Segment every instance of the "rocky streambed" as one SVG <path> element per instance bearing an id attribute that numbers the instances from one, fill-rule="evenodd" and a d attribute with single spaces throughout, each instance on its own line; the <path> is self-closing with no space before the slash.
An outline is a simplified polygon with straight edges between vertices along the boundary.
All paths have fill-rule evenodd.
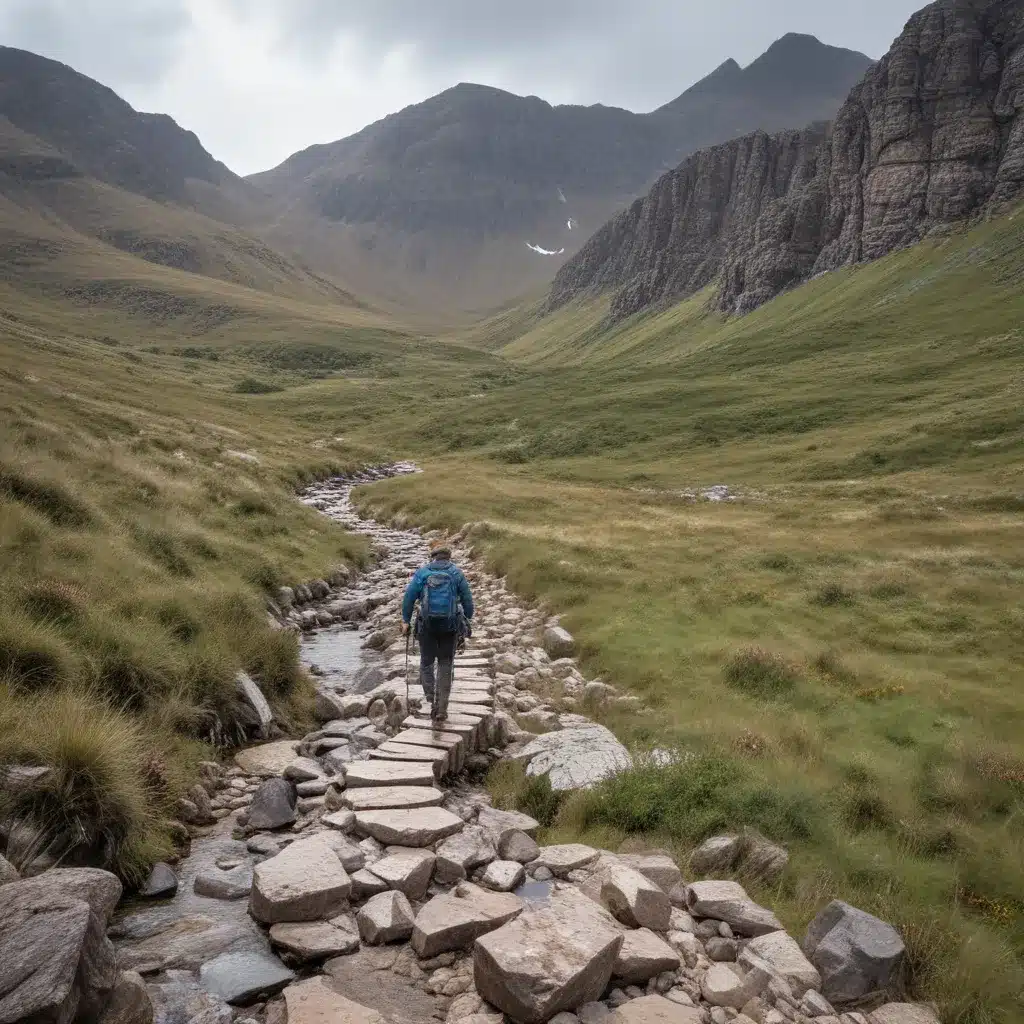
<path id="1" fill-rule="evenodd" d="M 276 623 L 303 631 L 303 653 L 318 680 L 317 730 L 301 738 L 277 738 L 239 752 L 231 766 L 209 764 L 182 811 L 192 824 L 192 851 L 179 865 L 157 865 L 143 895 L 117 908 L 121 886 L 105 871 L 57 871 L 0 886 L 0 1022 L 101 1019 L 109 1024 L 283 1024 L 448 1022 L 455 1024 L 556 1021 L 560 1024 L 780 1024 L 813 1020 L 828 1024 L 935 1024 L 930 1008 L 894 1001 L 904 953 L 899 934 L 887 924 L 838 902 L 825 907 L 800 944 L 730 876 L 738 868 L 766 875 L 785 869 L 786 852 L 755 835 L 714 837 L 682 866 L 661 850 L 624 856 L 578 844 L 539 846 L 539 824 L 524 814 L 492 808 L 481 776 L 499 758 L 514 758 L 561 790 L 587 786 L 629 765 L 632 757 L 610 732 L 581 713 L 595 703 L 618 702 L 643 713 L 636 700 L 581 674 L 571 637 L 557 622 L 523 603 L 474 563 L 469 529 L 453 538 L 479 607 L 472 643 L 457 664 L 449 721 L 433 729 L 406 672 L 405 645 L 398 631 L 398 605 L 407 579 L 425 558 L 425 535 L 360 518 L 351 504 L 352 486 L 413 469 L 405 464 L 315 485 L 302 500 L 373 540 L 377 564 L 356 580 L 341 578 L 282 590 L 273 611 Z M 239 682 L 263 735 L 279 733 L 255 683 Z"/>

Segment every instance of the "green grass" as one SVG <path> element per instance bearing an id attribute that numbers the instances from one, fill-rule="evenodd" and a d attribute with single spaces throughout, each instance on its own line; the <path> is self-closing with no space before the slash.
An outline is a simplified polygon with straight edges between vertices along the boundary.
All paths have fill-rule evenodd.
<path id="1" fill-rule="evenodd" d="M 587 671 L 644 697 L 651 714 L 609 713 L 606 722 L 631 744 L 679 749 L 685 760 L 668 770 L 645 764 L 592 793 L 564 799 L 506 767 L 491 782 L 498 801 L 534 812 L 552 838 L 574 836 L 609 845 L 661 843 L 683 857 L 708 833 L 750 825 L 790 848 L 792 865 L 774 890 L 756 889 L 797 933 L 827 900 L 839 896 L 894 921 L 909 939 L 912 995 L 939 1000 L 949 1023 L 1010 1024 L 1024 1013 L 1024 695 L 1024 557 L 1020 543 L 1024 494 L 1022 223 L 1018 215 L 819 279 L 738 320 L 707 314 L 705 296 L 607 329 L 601 300 L 542 317 L 535 305 L 512 309 L 458 337 L 426 338 L 364 307 L 258 292 L 117 257 L 37 251 L 20 279 L 0 283 L 6 319 L 0 320 L 0 410 L 7 428 L 0 451 L 0 665 L 11 691 L 7 722 L 72 695 L 142 736 L 146 749 L 165 751 L 167 783 L 154 789 L 155 817 L 137 815 L 138 795 L 105 801 L 88 795 L 88 768 L 68 770 L 130 874 L 167 840 L 163 820 L 213 724 L 230 725 L 233 671 L 245 666 L 260 677 L 283 717 L 302 718 L 310 696 L 289 641 L 266 630 L 260 600 L 279 582 L 321 575 L 337 561 L 358 561 L 365 549 L 292 498 L 293 487 L 338 467 L 394 456 L 419 460 L 427 472 L 367 488 L 357 499 L 371 512 L 452 530 L 474 522 L 473 546 L 521 594 L 559 611 L 578 639 Z M 87 767 L 90 759 L 16 726 L 26 737 L 18 757 Z M 724 482 L 741 500 L 711 504 L 693 495 Z M 108 774 L 100 789 L 127 792 Z"/>
<path id="2" fill-rule="evenodd" d="M 913 994 L 939 999 L 948 1021 L 1007 1022 L 1021 1018 L 1024 986 L 1024 735 L 1021 519 L 1024 428 L 1016 382 L 1024 372 L 1020 262 L 1024 235 L 1019 215 L 819 280 L 738 321 L 705 314 L 703 296 L 605 332 L 600 302 L 544 319 L 525 309 L 478 328 L 473 340 L 514 360 L 515 373 L 487 388 L 482 375 L 418 422 L 405 419 L 416 390 L 397 381 L 378 397 L 373 428 L 403 452 L 421 453 L 427 473 L 374 486 L 359 497 L 366 509 L 450 530 L 475 521 L 474 545 L 518 592 L 556 608 L 579 640 L 588 671 L 641 695 L 656 713 L 607 719 L 627 742 L 679 748 L 701 768 L 698 777 L 647 768 L 594 795 L 559 805 L 549 835 L 672 845 L 681 855 L 713 830 L 752 825 L 791 848 L 792 865 L 779 889 L 765 895 L 797 933 L 828 898 L 840 896 L 895 921 L 911 939 Z M 693 491 L 725 482 L 742 500 L 717 504 L 693 500 Z M 498 788 L 505 803 L 538 801 L 507 778 Z M 703 787 L 706 765 L 723 765 L 723 779 Z M 350 431 L 364 406 L 356 403 L 344 428 Z"/>

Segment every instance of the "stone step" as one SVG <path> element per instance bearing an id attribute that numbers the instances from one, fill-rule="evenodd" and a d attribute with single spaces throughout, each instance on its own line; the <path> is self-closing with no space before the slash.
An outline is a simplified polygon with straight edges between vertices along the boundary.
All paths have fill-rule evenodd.
<path id="1" fill-rule="evenodd" d="M 455 733 L 426 728 L 419 729 L 408 729 L 396 735 L 391 742 L 396 742 L 429 747 L 436 747 L 447 750 L 460 750 L 464 748 L 465 744 L 463 737 Z"/>
<path id="2" fill-rule="evenodd" d="M 482 705 L 467 703 L 461 703 L 451 700 L 449 704 L 449 715 L 457 714 L 461 716 L 470 717 L 486 720 L 492 717 L 490 708 Z"/>
<path id="3" fill-rule="evenodd" d="M 395 761 L 429 763 L 436 777 L 440 778 L 452 772 L 450 753 L 435 747 L 424 747 L 398 743 L 389 741 L 369 753 L 370 759 L 374 761 L 384 761 L 391 760 Z"/>
<path id="4" fill-rule="evenodd" d="M 444 731 L 456 734 L 463 738 L 468 753 L 475 752 L 479 747 L 482 737 L 484 719 L 451 713 L 444 724 Z M 422 714 L 408 716 L 402 723 L 402 727 L 406 729 L 431 729 L 430 713 Z"/>
<path id="5" fill-rule="evenodd" d="M 460 772 L 466 759 L 466 745 L 462 737 L 452 733 L 439 733 L 433 730 L 406 730 L 387 742 L 401 745 L 443 750 L 448 753 L 448 761 L 450 772 Z"/>
<path id="6" fill-rule="evenodd" d="M 384 844 L 412 848 L 424 848 L 461 831 L 464 827 L 463 821 L 451 812 L 439 807 L 431 807 L 418 809 L 365 811 L 356 813 L 356 833 L 369 836 Z"/>
<path id="7" fill-rule="evenodd" d="M 434 767 L 429 763 L 408 762 L 389 760 L 372 760 L 350 762 L 345 769 L 346 785 L 348 789 L 375 787 L 406 786 L 433 787 L 435 776 Z"/>
<path id="8" fill-rule="evenodd" d="M 479 691 L 456 689 L 450 694 L 449 705 L 453 704 L 468 705 L 478 705 L 488 708 L 492 708 L 494 701 L 493 696 Z"/>
<path id="9" fill-rule="evenodd" d="M 445 796 L 444 792 L 434 787 L 402 786 L 390 786 L 386 787 L 372 787 L 345 791 L 342 802 L 350 809 L 357 812 L 361 811 L 439 806 L 443 801 Z"/>

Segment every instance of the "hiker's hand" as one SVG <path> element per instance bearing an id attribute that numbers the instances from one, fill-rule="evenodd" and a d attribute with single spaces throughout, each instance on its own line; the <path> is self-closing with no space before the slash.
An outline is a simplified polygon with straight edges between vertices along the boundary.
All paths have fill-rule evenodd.
<path id="1" fill-rule="evenodd" d="M 410 628 L 410 624 L 406 622 L 402 622 L 401 631 L 403 636 L 408 636 Z"/>

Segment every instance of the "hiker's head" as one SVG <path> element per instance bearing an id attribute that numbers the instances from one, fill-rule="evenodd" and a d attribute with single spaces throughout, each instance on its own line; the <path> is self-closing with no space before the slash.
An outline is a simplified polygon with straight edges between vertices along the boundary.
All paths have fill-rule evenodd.
<path id="1" fill-rule="evenodd" d="M 438 539 L 431 542 L 429 548 L 430 557 L 434 560 L 446 560 L 451 558 L 452 551 L 450 543 L 442 539 Z"/>

